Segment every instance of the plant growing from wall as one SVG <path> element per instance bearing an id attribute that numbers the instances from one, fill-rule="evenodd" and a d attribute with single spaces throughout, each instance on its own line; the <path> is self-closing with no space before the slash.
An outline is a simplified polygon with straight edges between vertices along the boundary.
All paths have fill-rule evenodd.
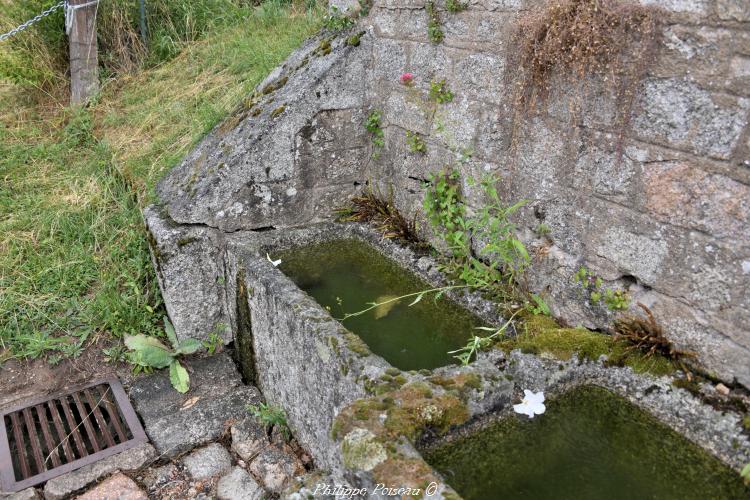
<path id="1" fill-rule="evenodd" d="M 442 26 L 442 22 L 434 0 L 428 0 L 425 4 L 425 9 L 428 16 L 427 30 L 428 38 L 433 43 L 438 44 L 442 42 L 444 38 L 444 34 Z M 459 0 L 445 0 L 445 8 L 447 12 L 454 14 L 466 10 L 469 6 L 468 2 L 462 2 Z"/>
<path id="2" fill-rule="evenodd" d="M 534 230 L 535 234 L 536 234 L 541 237 L 550 235 L 551 233 L 551 228 L 548 224 L 544 223 L 541 223 L 536 226 Z"/>
<path id="3" fill-rule="evenodd" d="M 478 183 L 489 201 L 476 211 L 475 215 L 467 218 L 465 204 L 461 195 L 459 182 L 460 178 L 457 169 L 450 172 L 441 172 L 430 176 L 426 185 L 426 191 L 423 205 L 427 216 L 434 227 L 439 230 L 454 259 L 451 265 L 461 279 L 472 286 L 485 287 L 501 282 L 511 285 L 523 274 L 531 259 L 523 243 L 515 236 L 516 226 L 509 218 L 525 204 L 525 199 L 507 208 L 500 199 L 495 186 L 498 181 L 495 177 L 487 176 Z M 472 239 L 482 245 L 475 256 L 471 244 Z M 469 179 L 469 184 L 474 184 L 475 180 Z"/>
<path id="4" fill-rule="evenodd" d="M 439 44 L 444 38 L 444 34 L 442 30 L 442 26 L 439 14 L 433 0 L 428 0 L 425 5 L 425 9 L 428 15 L 427 34 L 429 39 L 432 43 Z"/>
<path id="5" fill-rule="evenodd" d="M 325 27 L 332 32 L 339 32 L 344 31 L 354 26 L 355 22 L 351 17 L 343 13 L 335 6 L 330 6 L 330 13 L 325 20 Z"/>
<path id="6" fill-rule="evenodd" d="M 422 137 L 416 132 L 406 131 L 406 142 L 409 147 L 411 152 L 415 153 L 419 153 L 423 155 L 427 153 L 427 147 L 426 143 Z"/>
<path id="7" fill-rule="evenodd" d="M 365 124 L 366 130 L 371 134 L 371 138 L 374 148 L 373 157 L 377 158 L 380 154 L 379 149 L 383 148 L 385 144 L 384 139 L 384 132 L 382 128 L 382 117 L 379 110 L 372 110 L 366 119 Z"/>
<path id="8" fill-rule="evenodd" d="M 201 343 L 206 350 L 209 355 L 211 355 L 221 350 L 223 344 L 223 340 L 218 330 L 223 330 L 227 327 L 223 323 L 219 323 L 213 331 L 209 333 L 209 338 Z"/>
<path id="9" fill-rule="evenodd" d="M 460 175 L 456 169 L 448 172 L 431 173 L 425 186 L 426 190 L 423 202 L 423 208 L 433 227 L 442 228 L 441 236 L 454 256 L 467 258 L 469 254 L 468 230 L 465 218 L 465 206 L 460 193 Z"/>
<path id="10" fill-rule="evenodd" d="M 468 8 L 468 2 L 462 2 L 458 0 L 445 0 L 445 6 L 446 10 L 451 13 L 456 13 L 464 11 Z"/>
<path id="11" fill-rule="evenodd" d="M 451 354 L 465 366 L 469 364 L 473 358 L 475 358 L 478 352 L 489 349 L 499 338 L 506 334 L 507 329 L 511 325 L 513 320 L 521 311 L 519 308 L 500 328 L 495 329 L 486 327 L 478 327 L 477 329 L 485 331 L 493 332 L 484 337 L 475 335 L 465 346 L 457 350 L 448 352 Z"/>
<path id="12" fill-rule="evenodd" d="M 174 328 L 169 319 L 165 316 L 164 321 L 166 335 L 172 346 L 171 350 L 157 338 L 141 334 L 125 337 L 124 344 L 129 348 L 128 359 L 134 366 L 134 372 L 165 368 L 169 367 L 170 373 L 170 380 L 173 386 L 178 392 L 183 393 L 188 392 L 190 383 L 188 372 L 182 365 L 179 360 L 181 356 L 195 353 L 201 346 L 201 342 L 190 338 L 178 341 Z"/>
<path id="13" fill-rule="evenodd" d="M 443 104 L 448 103 L 452 101 L 454 97 L 453 93 L 448 87 L 445 79 L 438 81 L 432 81 L 430 85 L 429 98 L 433 101 L 438 104 Z"/>
<path id="14" fill-rule="evenodd" d="M 645 318 L 634 315 L 628 315 L 614 321 L 615 339 L 624 339 L 631 346 L 626 350 L 640 350 L 646 358 L 657 355 L 674 361 L 688 374 L 689 370 L 683 366 L 683 359 L 694 357 L 695 353 L 677 349 L 667 337 L 662 327 L 657 323 L 651 309 L 639 302 L 638 307 L 642 309 L 646 316 Z"/>
<path id="15" fill-rule="evenodd" d="M 393 191 L 391 187 L 388 196 L 384 196 L 378 188 L 373 188 L 371 181 L 363 191 L 361 195 L 353 197 L 349 206 L 339 208 L 335 210 L 338 220 L 344 222 L 366 222 L 375 228 L 387 239 L 400 239 L 418 247 L 426 245 L 418 235 L 418 230 L 416 222 L 416 217 L 410 220 L 404 217 L 395 206 L 393 198 Z"/>
<path id="16" fill-rule="evenodd" d="M 604 304 L 609 311 L 619 311 L 628 309 L 630 302 L 630 297 L 627 291 L 608 288 L 603 286 L 603 280 L 589 271 L 585 266 L 581 266 L 574 276 L 575 281 L 583 288 L 587 295 L 590 303 L 594 305 Z"/>

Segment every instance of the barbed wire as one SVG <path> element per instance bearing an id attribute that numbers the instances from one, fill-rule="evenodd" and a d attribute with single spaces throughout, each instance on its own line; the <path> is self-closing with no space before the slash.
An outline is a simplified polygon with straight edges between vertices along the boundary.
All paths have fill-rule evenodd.
<path id="1" fill-rule="evenodd" d="M 75 5 L 70 5 L 67 0 L 63 0 L 58 3 L 45 10 L 39 14 L 6 33 L 0 34 L 0 42 L 4 41 L 13 36 L 23 31 L 55 12 L 60 8 L 64 8 L 66 20 L 65 21 L 66 33 L 69 34 L 72 27 L 74 17 L 73 16 L 74 12 L 79 9 L 98 4 L 101 0 L 93 0 L 83 4 Z"/>
<path id="2" fill-rule="evenodd" d="M 9 38 L 23 31 L 61 8 L 66 7 L 67 3 L 67 0 L 63 0 L 47 9 L 42 12 L 41 13 L 6 33 L 0 35 L 0 42 L 4 41 Z"/>

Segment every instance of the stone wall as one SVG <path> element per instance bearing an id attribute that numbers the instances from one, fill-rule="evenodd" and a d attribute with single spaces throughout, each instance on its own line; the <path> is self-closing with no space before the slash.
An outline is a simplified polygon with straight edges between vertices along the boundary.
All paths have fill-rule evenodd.
<path id="1" fill-rule="evenodd" d="M 530 200 L 518 217 L 522 238 L 536 256 L 529 275 L 530 286 L 545 297 L 557 317 L 570 324 L 606 329 L 614 316 L 603 307 L 590 305 L 572 276 L 582 264 L 604 280 L 606 287 L 628 289 L 634 299 L 648 305 L 679 347 L 697 352 L 702 363 L 719 377 L 750 386 L 750 5 L 744 0 L 654 0 L 646 2 L 663 8 L 664 31 L 655 62 L 639 86 L 631 123 L 619 154 L 613 122 L 614 102 L 608 87 L 592 79 L 574 116 L 569 105 L 578 93 L 561 84 L 536 115 L 519 117 L 513 105 L 512 35 L 518 15 L 540 4 L 532 0 L 472 0 L 464 13 L 447 13 L 437 1 L 445 37 L 439 45 L 428 41 L 424 0 L 383 0 L 375 2 L 353 33 L 366 30 L 356 46 L 344 35 L 314 39 L 295 53 L 259 87 L 259 94 L 204 140 L 159 186 L 166 213 L 177 223 L 207 226 L 224 231 L 300 225 L 328 218 L 333 207 L 344 202 L 370 178 L 393 186 L 398 206 L 409 215 L 421 209 L 424 177 L 448 165 L 458 165 L 464 180 L 491 172 L 501 177 L 500 192 L 509 204 L 520 199 Z M 446 79 L 456 98 L 432 113 L 420 105 L 432 80 Z M 361 124 L 371 109 L 382 111 L 386 145 L 373 157 L 372 142 Z M 411 153 L 406 142 L 406 130 L 424 135 L 428 154 Z M 482 194 L 465 182 L 462 189 L 470 206 L 482 205 Z M 416 76 L 413 89 L 399 84 L 399 75 L 407 70 Z M 468 161 L 457 163 L 458 150 L 474 152 Z M 551 231 L 538 237 L 533 230 L 544 223 Z"/>

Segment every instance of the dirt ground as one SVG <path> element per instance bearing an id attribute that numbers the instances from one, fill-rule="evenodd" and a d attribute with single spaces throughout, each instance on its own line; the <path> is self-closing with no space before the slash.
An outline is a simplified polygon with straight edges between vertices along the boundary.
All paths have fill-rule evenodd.
<path id="1" fill-rule="evenodd" d="M 99 379 L 116 376 L 124 383 L 133 378 L 129 366 L 124 363 L 113 364 L 106 361 L 101 349 L 108 346 L 104 342 L 90 345 L 78 357 L 65 359 L 53 366 L 45 359 L 25 360 L 10 359 L 0 364 L 0 409 L 5 408 L 19 404 L 28 399 L 35 399 L 67 388 Z"/>

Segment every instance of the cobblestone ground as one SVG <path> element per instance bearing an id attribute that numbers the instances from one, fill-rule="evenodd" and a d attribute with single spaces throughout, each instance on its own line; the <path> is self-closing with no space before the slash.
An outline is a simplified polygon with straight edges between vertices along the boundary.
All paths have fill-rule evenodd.
<path id="1" fill-rule="evenodd" d="M 282 493 L 294 479 L 313 470 L 312 458 L 291 438 L 286 440 L 279 428 L 265 428 L 247 411 L 247 406 L 263 402 L 262 397 L 256 388 L 244 384 L 229 354 L 222 353 L 192 362 L 191 389 L 187 394 L 180 394 L 171 387 L 167 373 L 158 373 L 137 379 L 127 390 L 149 437 L 149 442 L 51 480 L 39 488 L 32 488 L 10 495 L 0 495 L 0 499 L 16 500 L 42 498 L 52 499 L 77 498 L 90 500 L 109 499 L 131 500 L 148 499 L 216 498 L 221 499 L 259 499 Z"/>

